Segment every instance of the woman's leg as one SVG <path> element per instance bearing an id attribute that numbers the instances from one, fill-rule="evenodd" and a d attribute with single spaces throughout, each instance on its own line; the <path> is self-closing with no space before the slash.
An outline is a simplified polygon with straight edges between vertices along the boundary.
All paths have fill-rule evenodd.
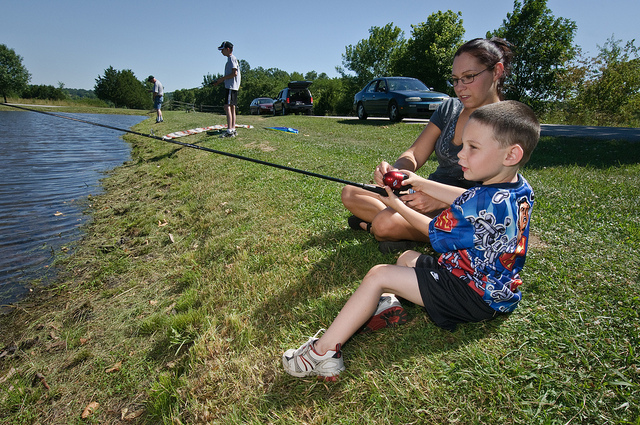
<path id="1" fill-rule="evenodd" d="M 378 241 L 394 241 L 407 240 L 423 242 L 428 242 L 429 238 L 427 233 L 429 229 L 424 229 L 424 233 L 411 225 L 401 215 L 391 208 L 386 208 L 377 214 L 371 224 L 371 231 Z"/>
<path id="2" fill-rule="evenodd" d="M 355 216 L 366 222 L 371 223 L 376 215 L 381 211 L 385 209 L 386 205 L 376 198 L 377 195 L 369 191 L 353 186 L 345 186 L 342 191 L 341 199 L 344 206 Z M 363 224 L 363 229 L 366 230 L 366 225 Z"/>

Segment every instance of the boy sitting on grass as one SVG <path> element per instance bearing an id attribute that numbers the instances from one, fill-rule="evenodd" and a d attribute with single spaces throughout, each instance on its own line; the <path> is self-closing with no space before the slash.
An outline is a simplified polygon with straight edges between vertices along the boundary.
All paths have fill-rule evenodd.
<path id="1" fill-rule="evenodd" d="M 380 197 L 381 201 L 398 212 L 412 225 L 428 234 L 433 249 L 441 254 L 439 259 L 413 251 L 405 251 L 394 265 L 376 265 L 371 269 L 330 326 L 321 337 L 317 338 L 323 328 L 299 348 L 287 350 L 282 359 L 285 370 L 295 377 L 313 376 L 334 377 L 345 369 L 340 347 L 359 330 L 373 330 L 405 323 L 406 314 L 394 294 L 406 300 L 422 306 L 435 324 L 453 331 L 458 323 L 489 320 L 513 311 L 521 298 L 519 273 L 524 264 L 534 195 L 531 186 L 517 171 L 527 162 L 539 139 L 540 125 L 534 113 L 527 105 L 514 101 L 503 101 L 481 107 L 472 113 L 462 135 L 462 150 L 457 154 L 466 180 L 483 182 L 478 186 L 467 190 L 424 179 L 409 171 L 403 171 L 408 177 L 403 183 L 451 205 L 433 220 L 408 207 L 386 186 L 388 197 Z"/>

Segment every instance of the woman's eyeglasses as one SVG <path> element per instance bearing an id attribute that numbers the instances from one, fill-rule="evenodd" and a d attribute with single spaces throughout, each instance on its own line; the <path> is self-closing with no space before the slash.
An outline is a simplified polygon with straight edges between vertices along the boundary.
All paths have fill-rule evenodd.
<path id="1" fill-rule="evenodd" d="M 470 84 L 474 81 L 475 77 L 479 75 L 489 69 L 490 68 L 485 68 L 485 69 L 475 74 L 466 75 L 461 77 L 462 78 L 456 78 L 452 77 L 448 79 L 448 80 L 454 88 L 458 83 L 461 82 L 466 85 Z"/>

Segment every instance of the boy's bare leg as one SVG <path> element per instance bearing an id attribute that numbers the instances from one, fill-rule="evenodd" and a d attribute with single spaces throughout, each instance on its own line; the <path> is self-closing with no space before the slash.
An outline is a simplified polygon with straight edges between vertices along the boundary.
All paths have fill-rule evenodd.
<path id="1" fill-rule="evenodd" d="M 234 105 L 230 105 L 230 112 L 231 118 L 229 123 L 228 121 L 228 128 L 231 130 L 235 130 L 236 126 L 236 106 Z"/>
<path id="2" fill-rule="evenodd" d="M 414 268 L 391 265 L 376 265 L 369 271 L 358 288 L 347 302 L 336 318 L 319 340 L 315 342 L 314 349 L 319 354 L 324 354 L 328 350 L 334 350 L 337 344 L 343 344 L 372 316 L 376 309 L 381 295 L 385 293 L 392 293 L 418 305 L 423 305 Z"/>
<path id="3" fill-rule="evenodd" d="M 231 124 L 232 126 L 231 115 L 231 105 L 225 103 L 224 108 L 227 121 L 227 128 L 228 130 L 232 130 Z"/>

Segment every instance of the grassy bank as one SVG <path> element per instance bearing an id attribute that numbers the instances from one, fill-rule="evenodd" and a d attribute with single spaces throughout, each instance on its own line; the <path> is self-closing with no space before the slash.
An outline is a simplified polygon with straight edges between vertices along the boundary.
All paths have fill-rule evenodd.
<path id="1" fill-rule="evenodd" d="M 24 107 L 53 112 L 86 113 L 113 114 L 122 115 L 141 115 L 155 113 L 155 110 L 150 111 L 98 106 L 93 103 L 104 103 L 100 101 L 92 103 L 92 99 L 80 100 L 66 100 L 58 101 L 43 99 L 32 99 L 8 98 L 8 104 L 16 104 Z M 0 111 L 17 111 L 15 107 L 0 105 Z"/>
<path id="2" fill-rule="evenodd" d="M 454 334 L 435 327 L 419 309 L 408 305 L 409 324 L 353 338 L 343 349 L 347 369 L 336 383 L 292 378 L 284 373 L 279 359 L 284 349 L 297 347 L 320 328 L 328 326 L 371 265 L 396 261 L 394 255 L 382 255 L 370 235 L 348 229 L 339 184 L 136 136 L 125 136 L 132 147 L 132 160 L 110 173 L 104 182 L 106 193 L 89 200 L 93 220 L 72 257 L 61 257 L 61 282 L 25 302 L 1 323 L 4 356 L 0 360 L 0 423 L 326 423 L 369 423 L 640 424 L 640 341 L 638 265 L 640 174 L 640 144 L 543 138 L 524 174 L 536 191 L 530 251 L 523 277 L 524 300 L 518 310 L 504 321 L 461 326 Z M 240 117 L 238 123 L 255 125 L 231 141 L 206 133 L 183 138 L 186 142 L 353 181 L 366 183 L 379 160 L 393 160 L 420 133 L 423 125 L 305 117 Z M 141 123 L 135 130 L 158 134 L 225 122 L 223 116 L 166 112 L 164 124 Z M 301 130 L 298 136 L 264 129 L 268 126 L 289 126 Z M 81 419 L 82 410 L 93 401 L 99 404 L 88 418 Z"/>

